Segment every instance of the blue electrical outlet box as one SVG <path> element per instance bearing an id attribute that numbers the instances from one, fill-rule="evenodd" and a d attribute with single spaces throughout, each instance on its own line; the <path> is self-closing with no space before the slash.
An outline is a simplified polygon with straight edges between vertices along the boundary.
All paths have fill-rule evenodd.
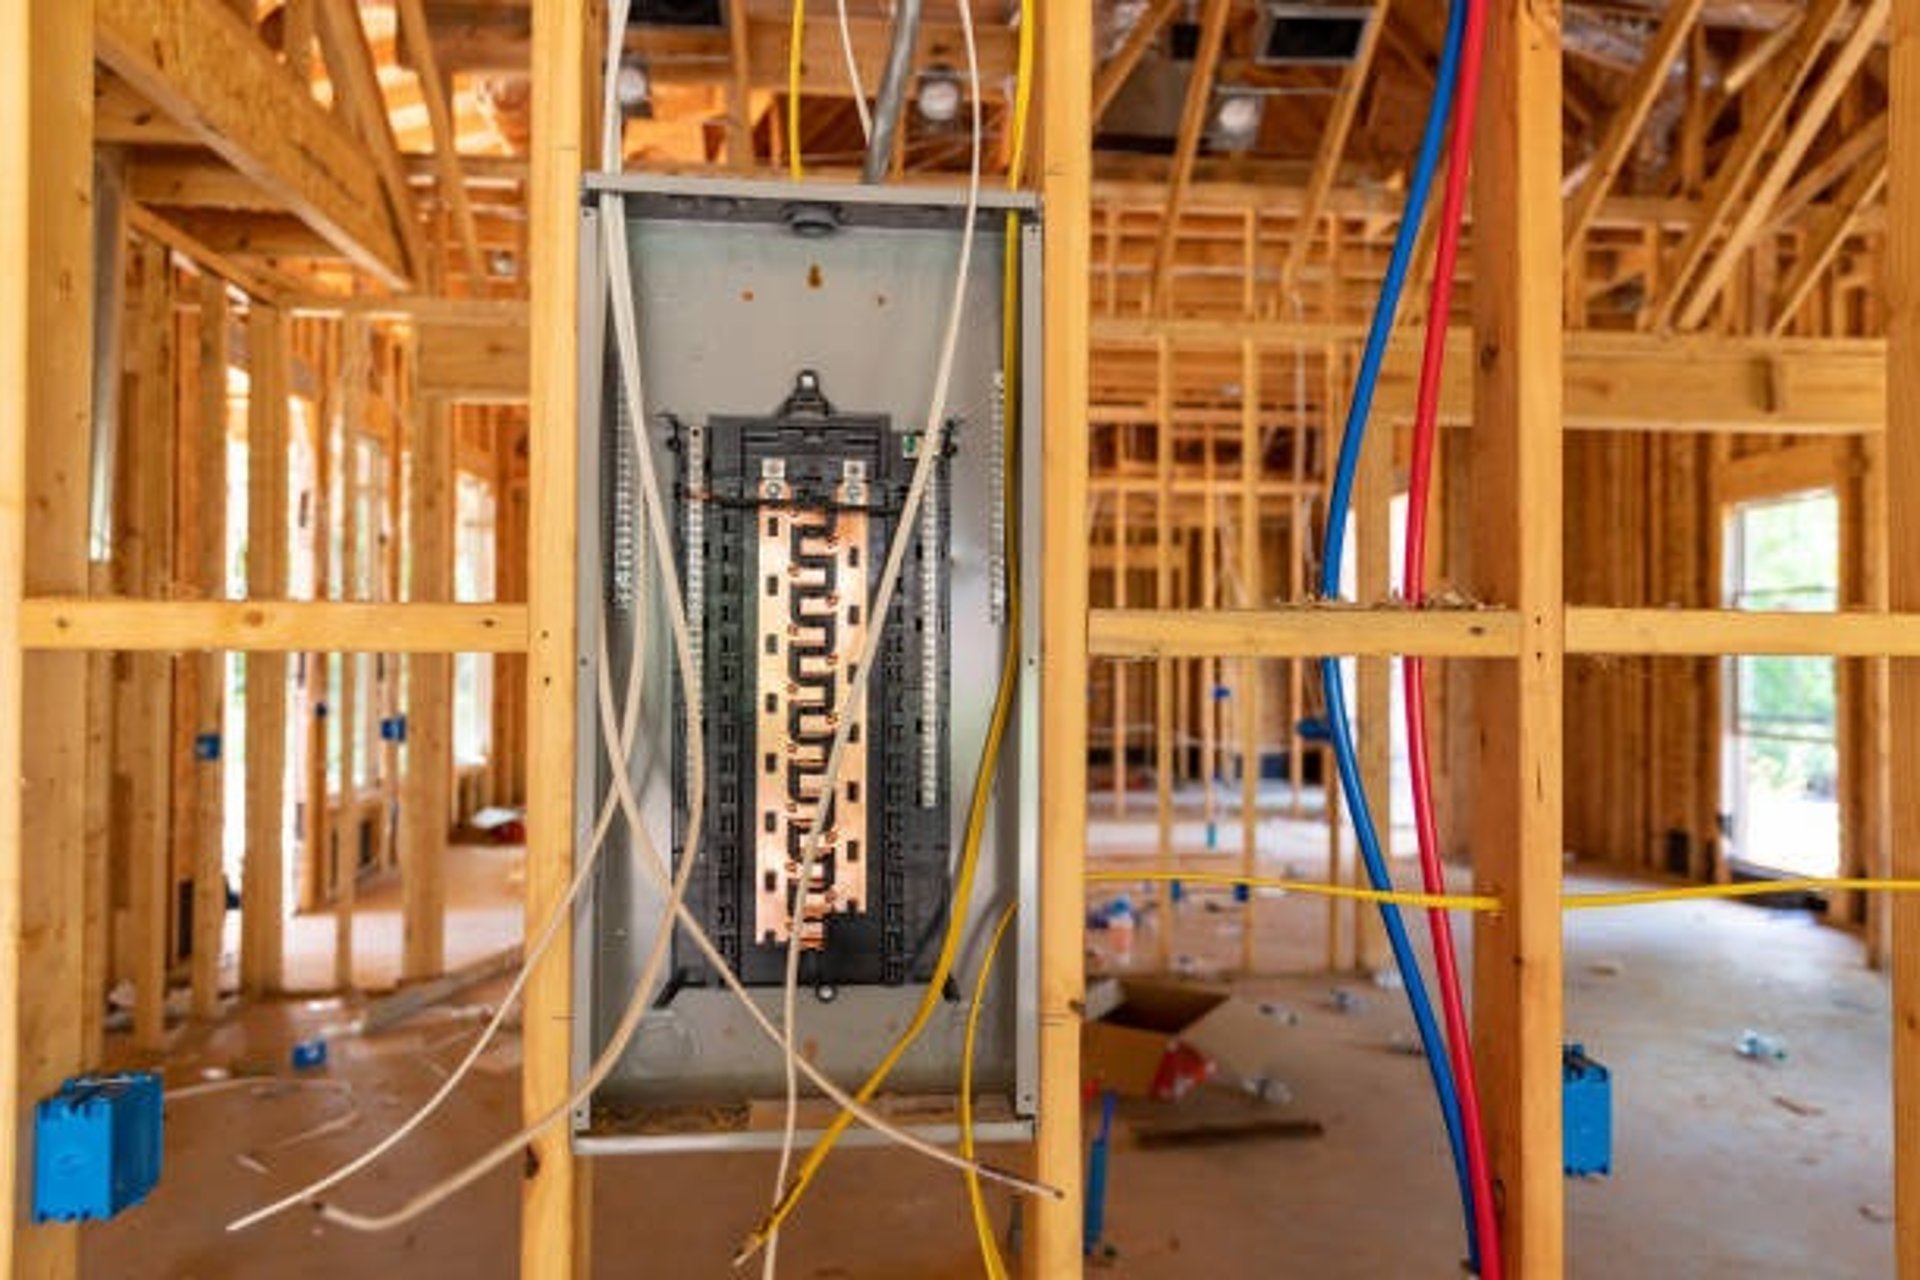
<path id="1" fill-rule="evenodd" d="M 1608 1069 L 1586 1055 L 1582 1045 L 1575 1043 L 1563 1047 L 1563 1153 L 1564 1171 L 1567 1176 L 1609 1175 L 1611 1171 L 1611 1077 Z"/>
<path id="2" fill-rule="evenodd" d="M 161 1077 L 151 1072 L 83 1076 L 68 1080 L 56 1095 L 38 1102 L 35 1119 L 33 1218 L 37 1222 L 103 1221 L 143 1201 L 157 1183 L 161 1172 L 163 1136 Z"/>

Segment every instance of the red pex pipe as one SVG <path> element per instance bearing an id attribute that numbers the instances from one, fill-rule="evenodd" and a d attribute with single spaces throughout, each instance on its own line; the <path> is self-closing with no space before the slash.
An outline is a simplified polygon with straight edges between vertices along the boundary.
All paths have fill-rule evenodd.
<path id="1" fill-rule="evenodd" d="M 1404 566 L 1404 595 L 1415 606 L 1424 601 L 1427 516 L 1430 500 L 1440 384 L 1471 159 L 1486 26 L 1485 0 L 1472 0 L 1467 14 L 1449 151 L 1449 167 L 1442 204 L 1414 424 Z M 1450 919 L 1444 910 L 1429 910 L 1437 980 L 1453 1072 L 1456 1079 L 1480 1251 L 1481 1275 L 1487 1280 L 1500 1280 L 1503 1270 L 1501 1244 L 1470 1035 Z M 1435 819 L 1431 765 L 1425 721 L 1424 661 L 1412 655 L 1402 660 L 1410 770 L 1422 880 L 1428 893 L 1446 892 Z"/>

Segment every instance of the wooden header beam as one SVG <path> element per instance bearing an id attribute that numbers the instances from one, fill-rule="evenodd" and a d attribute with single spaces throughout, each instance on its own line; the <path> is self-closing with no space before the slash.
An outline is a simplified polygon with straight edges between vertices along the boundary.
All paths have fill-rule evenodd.
<path id="1" fill-rule="evenodd" d="M 408 276 L 404 252 L 392 225 L 370 153 L 290 75 L 242 18 L 213 0 L 94 0 L 94 39 L 97 58 L 328 240 L 337 250 L 393 287 L 403 287 Z"/>
<path id="2" fill-rule="evenodd" d="M 1564 335 L 1564 418 L 1567 429 L 1824 434 L 1873 434 L 1881 429 L 1886 392 L 1885 344 L 1873 339 L 1808 340 L 1710 337 L 1668 338 L 1645 334 L 1575 331 Z M 1095 343 L 1139 346 L 1143 357 L 1163 335 L 1177 347 L 1231 348 L 1247 337 L 1266 347 L 1353 345 L 1363 336 L 1357 326 L 1277 321 L 1252 324 L 1228 320 L 1159 320 L 1143 317 L 1102 317 L 1092 323 Z M 1377 390 L 1376 413 L 1391 419 L 1411 417 L 1418 370 L 1418 349 L 1411 335 L 1390 345 Z M 1443 422 L 1462 423 L 1471 419 L 1472 339 L 1457 332 L 1451 342 L 1440 407 Z"/>

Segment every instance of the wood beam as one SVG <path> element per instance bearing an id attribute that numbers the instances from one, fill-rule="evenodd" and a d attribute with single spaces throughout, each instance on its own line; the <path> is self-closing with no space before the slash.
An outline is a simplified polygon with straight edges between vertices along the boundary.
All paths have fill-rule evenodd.
<path id="1" fill-rule="evenodd" d="M 0 1006 L 6 1022 L 0 1033 L 0 1206 L 0 1275 L 70 1280 L 78 1271 L 78 1227 L 66 1223 L 23 1227 L 31 1154 L 20 1120 L 67 1077 L 86 1066 L 84 1022 L 98 1013 L 84 983 L 85 885 L 82 873 L 86 810 L 82 787 L 86 757 L 87 659 L 78 655 L 24 658 L 17 640 L 21 601 L 29 591 L 87 590 L 87 486 L 91 408 L 93 107 L 92 52 L 87 8 L 60 0 L 17 0 L 0 8 L 0 250 L 13 266 L 0 286 L 0 771 L 10 782 L 0 789 Z"/>
<path id="2" fill-rule="evenodd" d="M 1851 32 L 1833 53 L 1812 90 L 1808 93 L 1782 143 L 1769 158 L 1750 198 L 1730 225 L 1715 257 L 1710 261 L 1678 316 L 1680 329 L 1697 329 L 1757 237 L 1770 220 L 1772 210 L 1885 28 L 1893 0 L 1868 0 Z"/>
<path id="3" fill-rule="evenodd" d="M 1563 232 L 1563 243 L 1571 253 L 1588 229 L 1630 155 L 1655 101 L 1666 87 L 1675 62 L 1693 30 L 1705 0 L 1677 0 L 1667 10 L 1621 100 L 1610 116 L 1582 187 L 1569 199 Z"/>
<path id="4" fill-rule="evenodd" d="M 1565 1194 L 1561 1148 L 1562 942 L 1561 938 L 1563 617 L 1562 508 L 1562 174 L 1560 9 L 1526 0 L 1490 0 L 1483 98 L 1475 149 L 1473 267 L 1475 425 L 1468 437 L 1471 471 L 1467 501 L 1475 512 L 1467 586 L 1480 598 L 1513 602 L 1521 627 L 1519 660 L 1485 665 L 1474 673 L 1475 744 L 1472 843 L 1476 887 L 1506 899 L 1508 911 L 1474 921 L 1474 1039 L 1508 1275 L 1555 1276 L 1565 1272 Z"/>
<path id="5" fill-rule="evenodd" d="M 156 107 L 119 77 L 104 67 L 97 67 L 95 84 L 95 140 L 97 144 L 173 148 L 200 149 L 200 139 L 196 134 Z"/>
<path id="6" fill-rule="evenodd" d="M 1920 616 L 1911 613 L 1847 612 L 1770 612 L 1697 609 L 1579 607 L 1567 610 L 1566 650 L 1583 654 L 1668 656 L 1759 655 L 1832 655 L 1844 657 L 1920 657 Z"/>
<path id="7" fill-rule="evenodd" d="M 1068 1279 L 1082 1274 L 1080 1035 L 1084 988 L 1084 890 L 1080 882 L 1086 854 L 1087 628 L 1089 578 L 1085 555 L 1087 518 L 1090 273 L 1091 109 L 1093 10 L 1091 0 L 1058 0 L 1042 7 L 1041 195 L 1047 210 L 1043 248 L 1048 269 L 1042 302 L 1045 380 L 1041 441 L 1046 590 L 1041 604 L 1041 785 L 1049 800 L 1041 813 L 1039 1049 L 1040 1070 L 1035 1168 L 1039 1179 L 1064 1191 L 1062 1199 L 1030 1201 L 1025 1274 Z"/>
<path id="8" fill-rule="evenodd" d="M 171 892 L 170 855 L 172 661 L 167 655 L 150 653 L 124 656 L 113 664 L 114 775 L 118 812 L 111 828 L 128 875 L 128 914 L 133 957 L 135 1047 L 147 1052 L 164 1048 Z M 119 517 L 115 531 L 112 575 L 117 589 L 150 598 L 165 597 L 173 582 L 175 396 L 175 330 L 171 256 L 166 247 L 146 242 L 137 253 L 139 285 L 131 335 L 135 348 L 134 385 L 121 456 L 134 464 L 117 467 Z"/>
<path id="9" fill-rule="evenodd" d="M 463 251 L 469 290 L 481 289 L 489 278 L 485 259 L 481 249 L 458 148 L 457 128 L 453 119 L 450 87 L 443 79 L 434 49 L 433 35 L 420 0 L 396 0 L 400 29 L 420 81 L 420 88 L 428 114 L 441 196 L 448 204 Z"/>
<path id="10" fill-rule="evenodd" d="M 1384 3 L 1368 20 L 1354 58 L 1344 72 L 1324 130 L 1293 235 L 1281 272 L 1280 290 L 1283 295 L 1291 293 L 1310 248 L 1319 219 L 1337 175 L 1387 18 Z"/>
<path id="11" fill-rule="evenodd" d="M 1732 149 L 1716 169 L 1696 219 L 1665 274 L 1668 285 L 1657 304 L 1643 313 L 1651 328 L 1667 329 L 1696 275 L 1721 236 L 1742 195 L 1746 193 L 1755 172 L 1769 154 L 1803 84 L 1812 73 L 1849 7 L 1848 0 L 1816 0 L 1797 30 L 1777 83 L 1754 87 L 1742 100 L 1743 119 Z M 1754 107 L 1754 120 L 1744 118 L 1748 106 Z"/>
<path id="12" fill-rule="evenodd" d="M 1890 62 L 1890 169 L 1886 277 L 1889 375 L 1884 459 L 1889 493 L 1910 495 L 1920 488 L 1920 0 L 1897 0 L 1893 17 Z M 1894 1255 L 1900 1280 L 1920 1280 L 1920 899 L 1900 894 L 1891 904 L 1894 1199 Z M 1906 782 L 1891 791 L 1892 850 L 1891 876 L 1920 877 L 1920 790 L 1909 781 L 1920 774 L 1920 661 L 1907 658 L 1890 663 L 1891 752 L 1889 777 Z M 1890 572 L 1889 603 L 1897 611 L 1920 611 L 1920 504 L 1889 501 L 1885 534 Z"/>
<path id="13" fill-rule="evenodd" d="M 362 545 L 357 518 L 364 481 L 357 463 L 358 443 L 355 433 L 366 416 L 372 335 L 371 325 L 364 317 L 350 316 L 340 325 L 343 345 L 341 386 L 343 429 L 348 438 L 339 488 L 343 512 L 340 573 L 342 599 L 364 599 L 371 548 Z M 362 858 L 356 825 L 338 824 L 334 849 L 334 986 L 343 993 L 355 990 L 355 915 Z M 343 758 L 343 797 L 351 789 L 353 762 L 369 728 L 360 695 L 361 675 L 369 663 L 360 653 L 342 654 L 339 715 Z M 390 651 L 385 643 L 372 646 L 379 651 Z"/>
<path id="14" fill-rule="evenodd" d="M 1773 61 L 1786 47 L 1804 19 L 1804 13 L 1794 13 L 1754 43 L 1729 66 L 1722 80 L 1721 91 L 1730 98 L 1742 92 L 1758 73 Z"/>
<path id="15" fill-rule="evenodd" d="M 1163 659 L 1217 656 L 1272 658 L 1291 657 L 1420 655 L 1430 657 L 1471 658 L 1513 657 L 1518 653 L 1519 620 L 1511 610 L 1415 610 L 1398 607 L 1341 607 L 1315 604 L 1256 610 L 1092 610 L 1089 626 L 1089 645 L 1092 656 L 1123 659 Z"/>
<path id="16" fill-rule="evenodd" d="M 1352 519 L 1355 580 L 1360 600 L 1381 600 L 1391 592 L 1392 525 L 1391 506 L 1395 487 L 1394 470 L 1395 434 L 1383 419 L 1362 446 L 1353 496 Z M 1392 663 L 1383 656 L 1359 656 L 1354 667 L 1354 707 L 1358 723 L 1357 765 L 1363 790 L 1373 797 L 1387 797 L 1391 790 Z M 1356 968 L 1369 973 L 1389 969 L 1394 963 L 1386 928 L 1378 912 L 1356 910 L 1350 915 Z M 1390 811 L 1384 798 L 1376 833 L 1382 850 L 1391 863 L 1394 844 Z M 1437 231 L 1439 215 L 1436 207 L 1429 210 L 1429 227 Z M 1354 866 L 1355 884 L 1365 881 L 1357 860 Z M 1343 824 L 1336 837 L 1344 842 L 1350 833 Z"/>
<path id="17" fill-rule="evenodd" d="M 512 604 L 398 604 L 269 600 L 140 601 L 36 595 L 23 605 L 22 644 L 29 650 L 95 652 L 191 652 L 290 653 L 308 651 L 379 653 L 517 653 L 529 647 L 526 608 Z"/>
<path id="18" fill-rule="evenodd" d="M 625 50 L 648 64 L 655 84 L 731 84 L 737 65 L 733 32 L 669 27 L 637 27 L 628 36 Z M 525 73 L 531 65 L 526 17 L 501 13 L 499 22 L 435 23 L 436 48 L 443 73 Z M 790 22 L 783 5 L 774 16 L 749 16 L 746 29 L 750 89 L 757 91 L 786 92 Z M 804 94 L 845 95 L 849 89 L 836 22 L 809 22 L 802 51 Z M 1009 26 L 981 19 L 976 30 L 982 82 L 996 96 L 1010 83 L 1017 63 L 1017 33 Z M 891 36 L 891 18 L 854 14 L 848 23 L 863 84 L 878 85 Z M 922 25 L 914 65 L 965 66 L 965 53 L 958 21 L 930 13 Z"/>
<path id="19" fill-rule="evenodd" d="M 29 371 L 33 366 L 36 273 L 22 270 L 7 273 L 0 283 L 0 777 L 24 777 L 23 723 L 24 713 L 23 653 L 18 640 L 24 594 L 28 429 L 35 407 Z M 30 262 L 30 221 L 35 209 L 33 106 L 37 87 L 31 50 L 36 17 L 43 20 L 58 0 L 31 0 L 0 10 L 0 146 L 0 259 L 23 264 Z M 0 1009 L 22 1010 L 26 993 L 22 915 L 28 861 L 24 858 L 23 797 L 20 787 L 0 787 Z M 21 1117 L 29 1113 L 24 1092 L 21 1028 L 17 1014 L 0 1031 L 0 1205 L 9 1206 L 0 1221 L 0 1274 L 14 1275 L 22 1170 Z"/>
<path id="20" fill-rule="evenodd" d="M 364 145 L 385 197 L 382 206 L 404 252 L 408 275 L 432 288 L 437 264 L 430 255 L 364 26 L 364 18 L 357 0 L 314 0 L 315 29 L 334 90 L 336 102 L 353 125 Z"/>
<path id="21" fill-rule="evenodd" d="M 528 395 L 528 372 L 531 355 L 529 330 L 524 327 L 488 327 L 433 324 L 420 326 L 417 350 L 422 395 L 460 400 L 504 402 L 522 400 Z"/>
<path id="22" fill-rule="evenodd" d="M 1712 336 L 1666 338 L 1645 334 L 1575 331 L 1563 338 L 1563 418 L 1568 430 L 1734 432 L 1810 435 L 1877 433 L 1881 427 L 1886 383 L 1884 343 L 1870 339 L 1735 338 Z M 1287 350 L 1299 343 L 1358 344 L 1358 326 L 1101 316 L 1092 322 L 1094 342 L 1103 352 L 1118 347 L 1145 352 L 1163 335 L 1183 355 L 1232 347 L 1245 335 L 1267 349 Z M 1374 413 L 1385 420 L 1407 420 L 1412 412 L 1419 357 L 1411 339 L 1395 339 L 1383 364 Z M 1474 420 L 1470 386 L 1471 342 L 1464 333 L 1452 339 L 1439 407 L 1444 424 L 1462 425 Z M 1117 395 L 1103 391 L 1104 403 L 1117 403 Z"/>
<path id="23" fill-rule="evenodd" d="M 578 529 L 577 461 L 580 179 L 596 154 L 595 84 L 588 51 L 600 26 L 600 7 L 563 0 L 537 0 L 532 15 L 532 178 L 528 198 L 532 243 L 540 245 L 550 266 L 532 276 L 528 509 L 528 754 L 525 919 L 542 923 L 560 907 L 573 871 L 576 671 L 575 563 Z M 569 1133 L 552 1128 L 532 1143 L 520 1197 L 520 1275 L 526 1280 L 570 1280 L 586 1274 L 591 1204 L 589 1174 L 574 1158 Z M 530 1121 L 563 1104 L 570 1091 L 573 1011 L 571 926 L 563 918 L 547 955 L 526 984 L 521 1099 L 522 1116 Z"/>
<path id="24" fill-rule="evenodd" d="M 249 258 L 330 258 L 335 254 L 331 244 L 300 219 L 290 214 L 183 208 L 171 211 L 165 220 L 190 241 L 201 246 L 219 259 Z"/>
<path id="25" fill-rule="evenodd" d="M 393 288 L 405 287 L 408 272 L 403 248 L 388 218 L 368 150 L 291 78 L 249 26 L 215 0 L 95 0 L 94 46 L 99 58 L 134 89 L 316 229 L 342 253 Z"/>
<path id="26" fill-rule="evenodd" d="M 1862 212 L 1885 192 L 1889 174 L 1889 153 L 1884 149 L 1851 173 L 1831 206 L 1823 210 L 1811 229 L 1792 272 L 1774 295 L 1770 310 L 1773 334 L 1784 333 L 1818 282 L 1857 227 Z"/>
<path id="27" fill-rule="evenodd" d="M 1118 51 L 1100 68 L 1094 83 L 1091 110 L 1092 121 L 1096 127 L 1108 107 L 1124 85 L 1171 16 L 1181 7 L 1181 0 L 1155 0 L 1149 9 L 1141 14 Z"/>
<path id="28" fill-rule="evenodd" d="M 184 599 L 219 600 L 227 593 L 226 501 L 211 496 L 227 494 L 228 332 L 227 284 L 212 275 L 201 276 L 196 401 L 190 451 L 183 432 L 183 508 L 193 515 L 178 566 L 187 580 L 177 596 Z M 193 809 L 178 822 L 191 853 L 193 883 L 190 974 L 192 1009 L 197 1019 L 212 1020 L 220 1010 L 220 961 L 227 908 L 223 865 L 226 662 L 216 654 L 202 654 L 191 664 L 195 672 L 191 702 L 176 713 L 189 718 L 196 739 L 215 743 L 211 759 L 195 752 Z"/>
<path id="29" fill-rule="evenodd" d="M 727 155 L 729 166 L 737 171 L 751 170 L 757 161 L 752 104 L 752 59 L 747 0 L 727 0 L 728 48 L 731 72 L 728 87 L 729 131 Z"/>
<path id="30" fill-rule="evenodd" d="M 403 938 L 402 980 L 413 981 L 438 975 L 445 967 L 445 852 L 450 821 L 452 770 L 452 657 L 446 654 L 418 654 L 408 658 L 407 758 L 402 805 L 401 861 Z M 416 398 L 413 404 L 409 500 L 410 568 L 408 604 L 449 601 L 453 594 L 454 426 L 446 401 Z"/>
<path id="31" fill-rule="evenodd" d="M 286 788 L 287 658 L 283 652 L 257 652 L 247 655 L 245 708 L 246 842 L 242 879 L 242 932 L 241 983 L 244 994 L 261 997 L 283 987 L 283 870 L 286 854 L 283 819 Z M 254 303 L 248 321 L 249 394 L 247 576 L 250 595 L 273 599 L 286 591 L 288 558 L 288 337 L 285 316 L 269 305 Z"/>
<path id="32" fill-rule="evenodd" d="M 144 150 L 135 154 L 128 173 L 127 192 L 132 200 L 147 206 L 223 209 L 233 211 L 284 213 L 286 208 L 255 181 L 211 153 L 197 147 L 192 150 L 174 149 L 163 151 Z"/>
<path id="33" fill-rule="evenodd" d="M 283 295 L 292 284 L 291 280 L 266 267 L 244 264 L 211 248 L 166 218 L 138 204 L 128 204 L 125 211 L 129 228 L 148 238 L 167 245 L 194 263 L 206 273 L 230 283 L 252 298 L 271 302 Z"/>
<path id="34" fill-rule="evenodd" d="M 1841 180 L 1851 175 L 1885 150 L 1888 134 L 1888 121 L 1884 110 L 1805 166 L 1805 171 L 1790 185 L 1777 202 L 1771 220 L 1773 230 L 1788 230 L 1816 199 Z"/>
<path id="35" fill-rule="evenodd" d="M 1170 309 L 1169 289 L 1175 245 L 1193 172 L 1193 166 L 1211 111 L 1213 84 L 1223 48 L 1226 23 L 1232 0 L 1206 0 L 1197 50 L 1184 104 L 1173 160 L 1172 177 L 1167 190 L 1163 220 L 1153 260 L 1153 287 L 1150 297 L 1152 307 L 1162 315 Z"/>

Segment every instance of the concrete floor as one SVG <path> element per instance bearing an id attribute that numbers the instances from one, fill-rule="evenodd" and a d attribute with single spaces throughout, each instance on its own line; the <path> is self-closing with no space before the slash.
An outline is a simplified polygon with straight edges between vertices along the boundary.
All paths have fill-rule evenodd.
<path id="1" fill-rule="evenodd" d="M 1862 970 L 1855 940 L 1804 917 L 1743 905 L 1707 904 L 1571 915 L 1568 930 L 1569 1031 L 1616 1073 L 1616 1175 L 1567 1187 L 1574 1277 L 1878 1277 L 1892 1274 L 1887 989 L 1882 977 Z M 1305 973 L 1240 984 L 1244 994 L 1298 1011 L 1300 1023 L 1279 1033 L 1274 1069 L 1296 1096 L 1291 1110 L 1323 1121 L 1326 1135 L 1190 1150 L 1139 1151 L 1123 1133 L 1114 1156 L 1109 1220 L 1113 1275 L 1129 1278 L 1454 1276 L 1462 1242 L 1445 1149 L 1422 1062 L 1392 1047 L 1412 1027 L 1399 992 Z M 278 1151 L 269 1145 L 342 1112 L 340 1097 L 311 1091 L 256 1098 L 242 1091 L 170 1104 L 166 1179 L 148 1206 L 84 1233 L 86 1275 L 175 1278 L 401 1276 L 416 1280 L 514 1276 L 516 1252 L 516 1169 L 507 1168 L 408 1230 L 385 1238 L 352 1237 L 299 1211 L 243 1237 L 223 1234 L 225 1220 L 366 1146 L 433 1088 L 466 1042 L 456 1022 L 431 1020 L 371 1041 L 338 1043 L 329 1076 L 353 1082 L 358 1121 L 346 1131 Z M 981 1274 L 958 1180 L 911 1157 L 869 1149 L 838 1154 L 783 1243 L 781 1274 L 818 1280 L 971 1277 Z M 595 1248 L 602 1276 L 728 1277 L 731 1247 L 764 1206 L 773 1173 L 770 1155 L 613 1160 L 597 1166 Z M 386 1208 L 499 1136 L 517 1111 L 517 1044 L 508 1042 L 419 1140 L 349 1187 L 354 1206 Z M 227 1027 L 181 1029 L 168 1066 L 170 1084 L 190 1083 L 207 1067 L 280 1069 L 290 1036 L 341 1016 L 323 1001 L 253 1007 Z M 1784 1040 L 1788 1059 L 1768 1066 L 1737 1057 L 1732 1045 L 1747 1026 Z M 1328 994 L 1338 984 L 1362 997 L 1357 1012 L 1335 1012 Z M 1182 929 L 1209 935 L 1224 915 L 1199 908 Z M 1325 912 L 1282 901 L 1302 929 Z M 251 1151 L 266 1173 L 235 1159 Z"/>

